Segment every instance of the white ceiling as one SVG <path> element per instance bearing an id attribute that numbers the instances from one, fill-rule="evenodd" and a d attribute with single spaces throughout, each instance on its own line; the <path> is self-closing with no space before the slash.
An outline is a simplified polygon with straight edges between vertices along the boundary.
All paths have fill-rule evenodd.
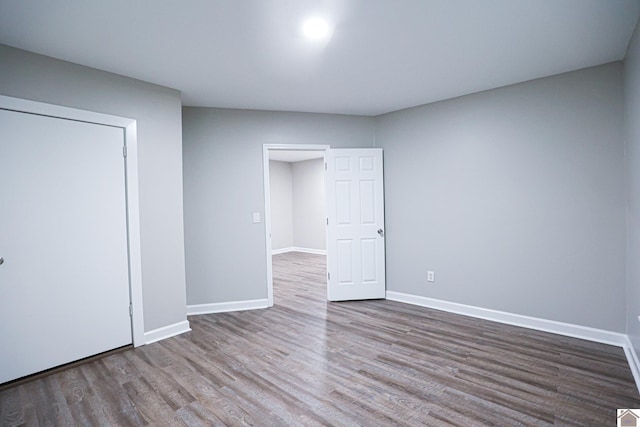
<path id="1" fill-rule="evenodd" d="M 273 160 L 287 162 L 296 162 L 314 159 L 323 158 L 324 156 L 324 151 L 295 150 L 269 150 L 269 156 L 270 160 Z"/>
<path id="2" fill-rule="evenodd" d="M 182 90 L 183 105 L 373 115 L 622 59 L 640 11 L 639 0 L 188 0 L 0 0 L 0 43 Z M 300 35 L 301 20 L 311 14 L 325 15 L 334 28 L 332 38 L 324 43 L 311 42 Z"/>

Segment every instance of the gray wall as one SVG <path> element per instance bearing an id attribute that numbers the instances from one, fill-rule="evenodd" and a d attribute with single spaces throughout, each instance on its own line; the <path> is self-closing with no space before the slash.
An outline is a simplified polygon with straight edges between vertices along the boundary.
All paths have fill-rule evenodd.
<path id="1" fill-rule="evenodd" d="M 386 238 L 388 290 L 619 332 L 625 331 L 625 199 L 621 62 L 542 79 L 380 116 L 376 120 L 376 145 L 385 149 Z M 435 270 L 436 283 L 427 284 L 426 270 Z"/>
<path id="2" fill-rule="evenodd" d="M 292 164 L 288 162 L 269 160 L 271 217 L 272 250 L 284 249 L 294 246 L 293 231 L 293 203 L 292 198 L 293 194 L 292 168 Z"/>
<path id="3" fill-rule="evenodd" d="M 0 94 L 136 119 L 138 134 L 142 271 L 145 332 L 186 320 L 182 198 L 181 127 L 181 99 L 178 91 L 8 47 L 0 44 Z"/>
<path id="4" fill-rule="evenodd" d="M 295 144 L 327 144 L 335 148 L 373 147 L 374 118 L 369 117 L 199 108 L 183 108 L 183 149 L 185 236 L 187 287 L 187 303 L 191 305 L 267 298 L 265 238 L 264 223 L 252 224 L 252 212 L 264 213 L 262 145 L 266 143 Z"/>
<path id="5" fill-rule="evenodd" d="M 324 159 L 313 159 L 293 163 L 293 246 L 307 249 L 326 250 L 326 217 L 324 193 Z"/>
<path id="6" fill-rule="evenodd" d="M 624 64 L 624 81 L 625 133 L 627 161 L 626 169 L 627 187 L 627 290 L 627 332 L 639 356 L 640 354 L 640 324 L 637 319 L 640 314 L 640 24 L 636 28 L 628 49 Z"/>

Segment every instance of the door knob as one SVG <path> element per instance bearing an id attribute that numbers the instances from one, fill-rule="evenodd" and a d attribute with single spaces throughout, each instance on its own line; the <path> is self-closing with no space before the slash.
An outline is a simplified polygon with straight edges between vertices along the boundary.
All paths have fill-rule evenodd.
<path id="1" fill-rule="evenodd" d="M 384 237 L 384 230 L 380 228 L 380 229 L 377 230 L 377 234 L 378 233 L 380 237 Z"/>
<path id="2" fill-rule="evenodd" d="M 4 262 L 4 258 L 0 257 L 0 264 L 1 266 Z"/>

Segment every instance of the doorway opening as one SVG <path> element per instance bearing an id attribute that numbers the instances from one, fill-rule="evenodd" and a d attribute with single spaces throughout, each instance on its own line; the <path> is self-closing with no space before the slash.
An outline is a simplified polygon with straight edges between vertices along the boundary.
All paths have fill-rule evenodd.
<path id="1" fill-rule="evenodd" d="M 265 220 L 268 306 L 274 306 L 273 270 L 274 262 L 273 257 L 291 252 L 321 255 L 326 256 L 326 212 L 324 190 L 324 154 L 331 146 L 325 145 L 265 144 L 263 148 L 265 208 L 264 213 Z"/>

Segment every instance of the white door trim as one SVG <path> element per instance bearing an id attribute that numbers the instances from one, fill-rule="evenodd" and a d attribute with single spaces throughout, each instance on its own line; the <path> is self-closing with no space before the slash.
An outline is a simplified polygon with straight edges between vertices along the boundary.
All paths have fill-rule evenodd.
<path id="1" fill-rule="evenodd" d="M 273 150 L 302 151 L 325 151 L 331 148 L 329 145 L 287 144 L 263 144 L 263 166 L 264 200 L 265 204 L 264 209 L 265 234 L 266 250 L 267 278 L 267 291 L 268 307 L 272 307 L 274 303 L 273 298 L 273 282 L 272 259 L 271 222 L 270 178 L 269 177 L 269 151 Z"/>
<path id="2" fill-rule="evenodd" d="M 0 108 L 8 110 L 84 122 L 116 127 L 124 129 L 126 150 L 125 165 L 127 220 L 130 295 L 132 308 L 132 333 L 133 343 L 136 347 L 145 344 L 144 329 L 141 258 L 139 207 L 138 158 L 137 141 L 137 125 L 136 120 L 94 112 L 0 95 Z"/>

